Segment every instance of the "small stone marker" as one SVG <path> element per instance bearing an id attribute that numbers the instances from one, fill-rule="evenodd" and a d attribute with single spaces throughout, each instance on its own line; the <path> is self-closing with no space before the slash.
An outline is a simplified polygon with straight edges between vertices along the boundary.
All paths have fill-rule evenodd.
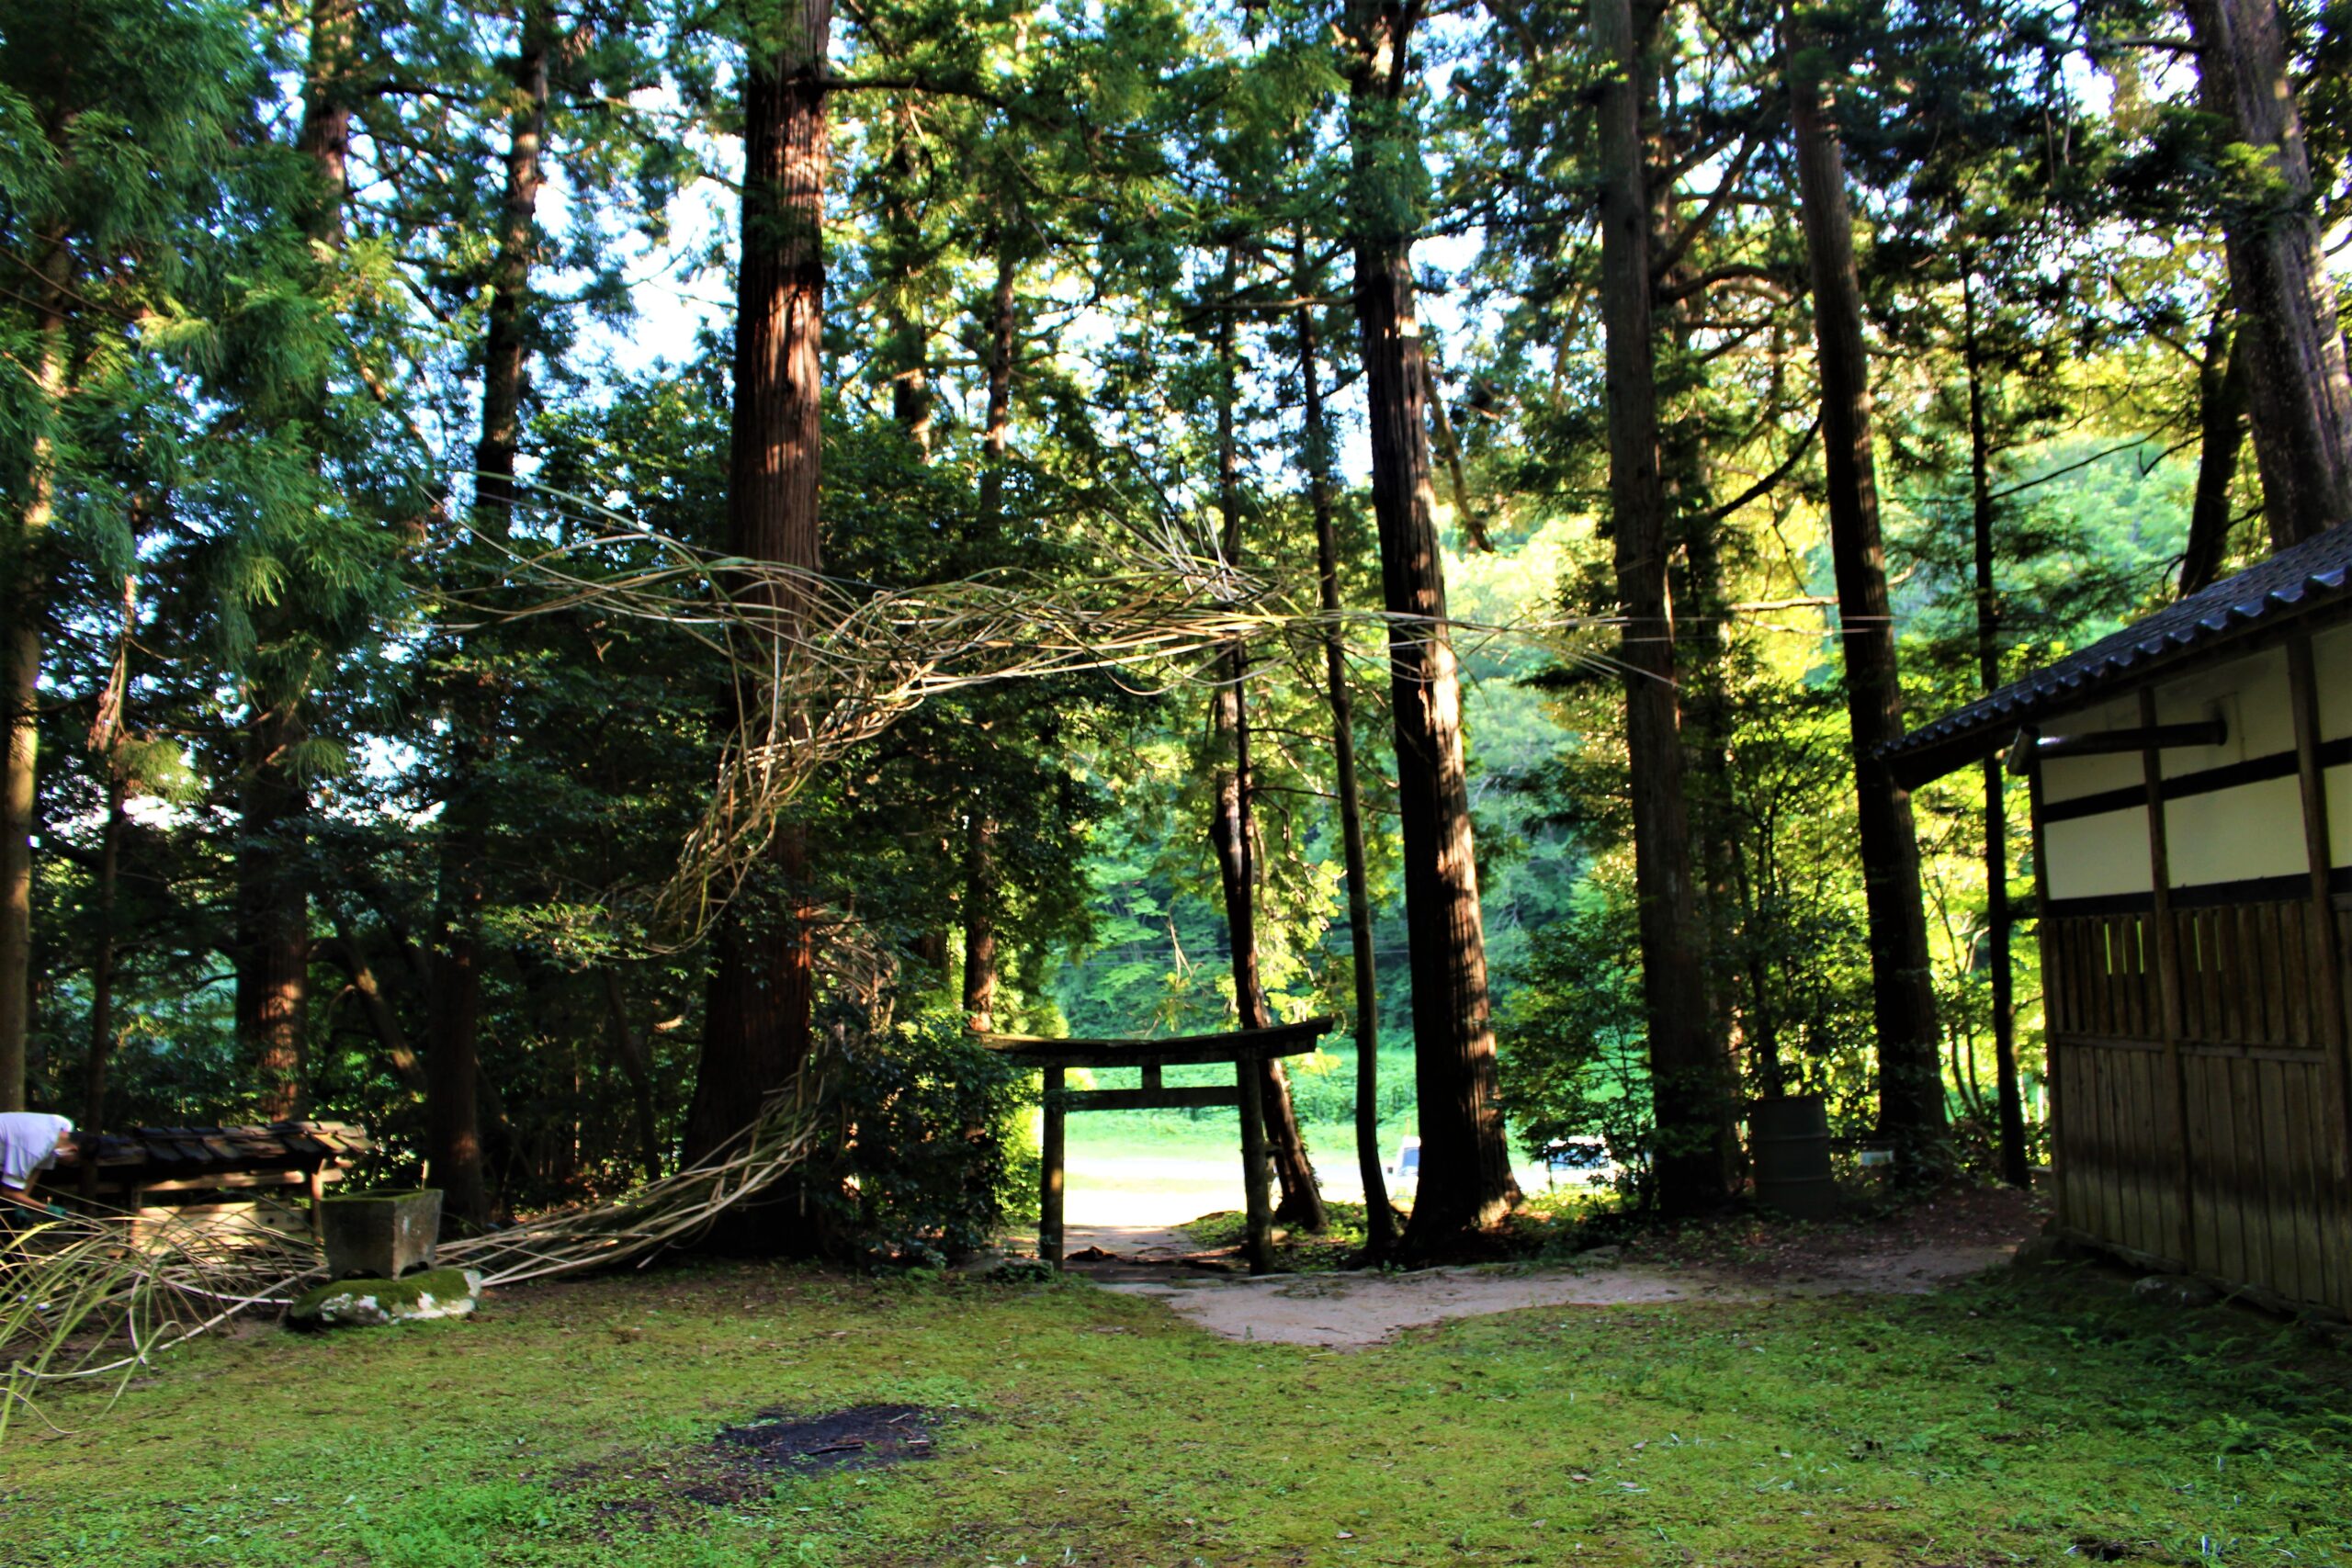
<path id="1" fill-rule="evenodd" d="M 321 1201 L 316 1206 L 330 1275 L 396 1279 L 413 1269 L 433 1265 L 443 1196 L 438 1190 L 426 1189 L 401 1192 L 348 1194 Z"/>
<path id="2" fill-rule="evenodd" d="M 481 1288 L 481 1276 L 477 1270 L 445 1268 L 413 1274 L 399 1280 L 351 1279 L 331 1281 L 308 1292 L 290 1307 L 288 1320 L 293 1327 L 316 1328 L 341 1325 L 371 1325 L 464 1316 L 474 1311 Z"/>

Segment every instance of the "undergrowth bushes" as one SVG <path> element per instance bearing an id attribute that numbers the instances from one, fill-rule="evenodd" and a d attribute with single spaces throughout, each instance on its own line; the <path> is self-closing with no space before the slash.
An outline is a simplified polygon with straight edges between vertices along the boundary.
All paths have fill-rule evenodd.
<path id="1" fill-rule="evenodd" d="M 933 1266 L 990 1245 L 1013 1194 L 1035 1190 L 1038 1157 L 1029 1112 L 1036 1101 L 1035 1075 L 972 1041 L 954 1010 L 931 1010 L 871 1034 L 847 1031 L 828 1048 L 827 1079 L 841 1118 L 808 1189 L 830 1252 L 873 1261 Z"/>

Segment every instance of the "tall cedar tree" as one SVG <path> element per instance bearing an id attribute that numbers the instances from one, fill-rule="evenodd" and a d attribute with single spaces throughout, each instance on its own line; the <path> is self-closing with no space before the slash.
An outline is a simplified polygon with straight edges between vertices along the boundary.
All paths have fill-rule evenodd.
<path id="1" fill-rule="evenodd" d="M 255 617 L 262 649 L 244 682 L 251 714 L 243 731 L 232 962 L 236 1033 L 259 1085 L 261 1112 L 274 1118 L 294 1115 L 304 1102 L 308 1044 L 310 879 L 306 870 L 310 787 L 298 756 L 309 735 L 306 711 L 310 672 L 293 608 L 280 602 Z M 312 0 L 297 148 L 309 167 L 311 187 L 300 213 L 301 228 L 320 254 L 341 249 L 360 58 L 360 19 L 355 0 Z M 322 379 L 309 391 L 311 412 L 322 432 L 330 389 Z"/>
<path id="2" fill-rule="evenodd" d="M 2003 755 L 1987 755 L 1980 763 L 1984 798 L 1984 861 L 1987 897 L 1986 919 L 1996 1071 L 1999 1161 L 2003 1180 L 2022 1189 L 2030 1185 L 2017 1052 L 2007 833 L 2007 770 Z M 1975 269 L 1968 265 L 1962 273 L 1963 351 L 1970 457 L 1971 534 L 1976 654 L 1981 694 L 1989 694 L 2002 684 L 2001 632 L 1996 556 L 1996 502 L 1993 488 L 1992 446 L 1987 412 L 1988 370 L 1980 338 Z"/>
<path id="3" fill-rule="evenodd" d="M 2288 61 L 2280 8 L 2275 0 L 2187 0 L 2185 6 L 2199 51 L 2200 103 L 2222 123 L 2233 147 L 2250 151 L 2252 165 L 2230 169 L 2236 185 L 2225 206 L 2226 245 L 2231 288 L 2246 360 L 2244 380 L 2273 547 L 2283 549 L 2352 517 L 2352 378 L 2315 210 L 2312 171 Z"/>
<path id="4" fill-rule="evenodd" d="M 983 551 L 1002 534 L 1004 470 L 1009 449 L 1013 367 L 1017 347 L 1019 258 L 1012 248 L 1011 226 L 1000 224 L 990 231 L 989 248 L 994 252 L 996 276 L 989 299 L 985 421 L 978 523 Z M 998 978 L 998 908 L 1000 898 L 993 840 L 996 829 L 981 792 L 976 784 L 965 825 L 967 836 L 963 904 L 964 941 L 963 1009 L 971 1028 L 992 1030 Z"/>
<path id="5" fill-rule="evenodd" d="M 1353 990 L 1356 1067 L 1355 1131 L 1359 1168 L 1366 1205 L 1366 1250 L 1373 1258 L 1385 1258 L 1396 1247 L 1396 1217 L 1388 1201 L 1381 1157 L 1378 1094 L 1379 1018 L 1373 919 L 1369 893 L 1361 787 L 1356 770 L 1352 696 L 1348 677 L 1331 471 L 1332 446 L 1323 400 L 1313 305 L 1303 303 L 1294 311 L 1304 409 L 1304 461 L 1316 539 L 1319 605 L 1326 619 L 1323 634 L 1328 699 L 1332 716 L 1336 784 L 1348 893 Z M 1309 301 L 1320 292 L 1320 276 L 1306 265 L 1306 237 L 1302 230 L 1294 250 L 1297 298 Z"/>
<path id="6" fill-rule="evenodd" d="M 2198 460 L 2189 522 L 2177 592 L 2185 598 L 2217 581 L 2227 558 L 2229 536 L 2234 522 L 2231 507 L 2232 487 L 2238 469 L 2245 434 L 2247 401 L 2245 333 L 2233 330 L 2227 305 L 2215 310 L 2202 346 L 2198 380 Z"/>
<path id="7" fill-rule="evenodd" d="M 287 218 L 300 207 L 277 151 L 257 146 L 256 101 L 269 91 L 245 13 L 227 6 L 104 0 L 87 6 L 17 13 L 0 34 L 0 93 L 33 134 L 0 140 L 0 257 L 18 282 L 0 298 L 0 323 L 15 368 L 0 396 L 0 710 L 8 729 L 5 782 L 0 784 L 0 1109 L 25 1104 L 32 995 L 33 834 L 40 807 L 36 693 L 71 691 L 71 676 L 41 665 L 119 614 L 119 590 L 141 558 L 132 541 L 143 516 L 168 515 L 170 499 L 156 485 L 182 481 L 199 492 L 221 470 L 237 475 L 233 525 L 212 536 L 232 553 L 250 539 L 255 513 L 308 513 L 310 497 L 282 480 L 288 432 L 247 400 L 243 366 L 303 364 L 316 354 L 326 313 L 302 294 L 316 274 L 287 275 Z M 188 955 L 188 988 L 202 987 L 212 965 Z M 222 596 L 241 608 L 248 587 L 232 574 Z M 62 822 L 48 841 L 64 852 L 75 837 Z M 207 706 L 220 687 L 214 669 L 200 684 Z M 193 416 L 181 396 L 206 400 L 210 414 Z M 203 722 L 183 713 L 179 734 Z M 219 439 L 184 439 L 195 428 Z"/>
<path id="8" fill-rule="evenodd" d="M 481 920 L 488 896 L 488 854 L 493 800 L 483 775 L 498 741 L 497 677 L 459 659 L 450 702 L 452 749 L 432 949 L 426 1071 L 427 1154 L 447 1215 L 474 1225 L 489 1217 L 477 1085 L 484 951 Z M 510 536 L 527 351 L 526 336 L 548 119 L 550 58 L 557 45 L 555 11 L 546 0 L 533 0 L 525 12 L 517 51 L 505 64 L 510 85 L 503 192 L 497 220 L 485 335 L 481 435 L 476 447 L 474 529 L 483 540 L 503 545 Z"/>
<path id="9" fill-rule="evenodd" d="M 1275 1022 L 1262 983 L 1257 937 L 1257 849 L 1247 686 L 1250 666 L 1246 646 L 1237 641 L 1223 653 L 1212 705 L 1213 743 L 1216 752 L 1209 839 L 1219 871 L 1238 1019 L 1243 1029 L 1267 1029 Z M 1297 1122 L 1286 1071 L 1278 1058 L 1263 1058 L 1255 1066 L 1261 1122 L 1281 1192 L 1273 1218 L 1308 1232 L 1321 1232 L 1329 1225 L 1323 1200 Z M 1217 452 L 1222 559 L 1238 564 L 1241 557 L 1243 510 L 1236 417 L 1240 390 L 1236 338 L 1238 263 L 1235 250 L 1228 248 L 1215 333 L 1218 373 Z"/>
<path id="10" fill-rule="evenodd" d="M 1728 1200 L 1736 1146 L 1724 1060 L 1713 1031 L 1690 839 L 1669 594 L 1667 500 L 1659 468 L 1651 265 L 1652 209 L 1643 152 L 1641 79 L 1645 40 L 1636 36 L 1630 0 L 1594 0 L 1590 16 L 1593 41 L 1605 74 L 1599 94 L 1602 312 L 1606 332 L 1611 497 L 1626 695 L 1626 718 L 1645 1020 L 1657 1136 L 1655 1168 L 1659 1203 L 1669 1215 L 1702 1212 Z"/>
<path id="11" fill-rule="evenodd" d="M 1448 625 L 1442 560 L 1435 518 L 1425 406 L 1430 386 L 1415 312 L 1410 255 L 1419 162 L 1408 92 L 1416 81 L 1409 54 L 1418 7 L 1387 0 L 1351 0 L 1346 14 L 1353 186 L 1349 211 L 1354 258 L 1353 299 L 1368 403 L 1373 500 L 1380 543 L 1385 608 L 1392 616 L 1389 649 L 1422 1162 L 1417 1199 L 1402 1244 L 1407 1254 L 1431 1255 L 1498 1219 L 1519 1200 L 1506 1146 L 1491 1021 L 1474 835 L 1468 807 L 1458 671 Z"/>
<path id="12" fill-rule="evenodd" d="M 832 18 L 831 0 L 786 0 L 756 12 L 747 40 L 743 174 L 729 493 L 730 547 L 738 556 L 815 570 L 820 566 L 819 524 L 823 259 L 820 227 L 830 151 L 824 77 Z M 704 1043 L 684 1143 L 688 1161 L 707 1156 L 748 1124 L 804 1061 L 809 1046 L 815 978 L 804 831 L 788 822 L 774 840 L 772 868 L 785 909 L 738 908 L 722 920 L 707 996 Z M 790 590 L 754 588 L 788 626 L 797 608 Z"/>
<path id="13" fill-rule="evenodd" d="M 1791 15 L 1787 39 L 1791 127 L 1813 291 L 1827 501 L 1858 801 L 1859 849 L 1864 877 L 1879 1052 L 1881 1131 L 1911 1171 L 1939 1167 L 1944 1158 L 1946 1119 L 1918 853 L 1909 796 L 1878 754 L 1903 733 L 1903 706 L 1879 513 L 1871 431 L 1871 394 L 1842 154 L 1826 101 L 1826 53 Z"/>
<path id="14" fill-rule="evenodd" d="M 28 274 L 20 287 L 29 302 L 36 409 L 22 473 L 8 475 L 12 498 L 0 570 L 0 605 L 6 609 L 6 631 L 0 631 L 0 697 L 7 730 L 4 778 L 0 778 L 0 1111 L 24 1110 L 31 1007 L 30 969 L 33 874 L 31 847 L 38 801 L 38 707 L 51 530 L 54 517 L 56 444 L 51 429 L 66 389 L 69 304 L 74 297 L 71 220 L 61 211 L 28 235 L 31 254 L 17 256 Z M 63 135 L 74 118 L 73 101 L 79 41 L 64 29 L 27 39 L 26 29 L 13 28 L 5 46 L 12 55 L 36 50 L 35 73 L 59 88 L 44 117 L 51 161 L 70 164 Z M 11 60 L 10 78 L 23 68 Z"/>

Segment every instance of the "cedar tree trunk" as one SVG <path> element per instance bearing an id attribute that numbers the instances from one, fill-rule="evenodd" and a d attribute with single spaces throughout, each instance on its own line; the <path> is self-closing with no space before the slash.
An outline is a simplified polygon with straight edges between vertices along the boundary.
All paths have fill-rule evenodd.
<path id="1" fill-rule="evenodd" d="M 427 1152 L 450 1219 L 477 1227 L 489 1218 L 477 1089 L 483 944 L 481 925 L 486 897 L 492 790 L 483 775 L 498 745 L 499 701 L 492 676 L 460 656 L 452 703 L 452 773 L 445 790 L 447 833 L 442 849 L 430 990 L 426 1095 Z M 526 333 L 547 119 L 553 16 L 545 5 L 535 5 L 526 17 L 520 49 L 513 62 L 504 189 L 500 215 L 486 333 L 481 432 L 475 455 L 475 530 L 486 539 L 503 542 L 510 535 L 527 349 Z"/>
<path id="2" fill-rule="evenodd" d="M 1996 1063 L 1999 1153 L 2003 1179 L 2018 1188 L 2030 1187 L 2016 1050 L 2012 921 L 2009 907 L 2006 772 L 1998 754 L 1982 760 L 1989 959 Z M 1973 276 L 1963 277 L 1964 350 L 1970 432 L 1976 645 L 1982 690 L 1988 694 L 2000 686 L 1999 606 L 1995 570 L 1994 536 L 1995 509 L 1982 360 L 1975 321 Z"/>
<path id="3" fill-rule="evenodd" d="M 1802 215 L 1813 286 L 1828 508 L 1858 799 L 1858 850 L 1865 882 L 1881 1082 L 1881 1132 L 1913 1175 L 1944 1163 L 1946 1116 L 1918 861 L 1909 795 L 1878 756 L 1881 749 L 1903 734 L 1903 705 L 1881 534 L 1871 441 L 1871 398 L 1842 152 L 1827 119 L 1820 51 L 1793 32 L 1790 41 L 1791 118 Z"/>
<path id="4" fill-rule="evenodd" d="M 986 408 L 978 523 L 982 540 L 993 540 L 1001 529 L 1003 461 L 1009 447 L 1012 381 L 1016 343 L 1018 265 L 1003 230 L 994 233 L 997 270 L 991 299 Z M 969 1028 L 985 1031 L 994 1028 L 994 998 L 998 981 L 997 877 L 993 849 L 995 824 L 988 813 L 985 794 L 976 781 L 967 829 L 966 885 L 963 900 L 964 930 L 963 1006 Z"/>
<path id="5" fill-rule="evenodd" d="M 10 518 L 5 549 L 0 549 L 0 608 L 6 608 L 5 628 L 0 630 L 0 717 L 6 725 L 5 776 L 0 776 L 0 1112 L 24 1110 L 31 1007 L 30 971 L 32 867 L 31 846 L 38 805 L 38 683 L 40 668 L 54 480 L 52 440 L 45 425 L 33 435 L 21 505 Z M 34 372 L 38 407 L 51 416 L 64 394 L 66 369 L 66 309 L 72 261 L 62 233 L 52 239 L 38 276 L 26 281 L 35 292 L 39 357 Z"/>
<path id="6" fill-rule="evenodd" d="M 1384 606 L 1392 616 L 1389 644 L 1422 1164 L 1417 1198 L 1402 1244 L 1408 1255 L 1437 1254 L 1502 1217 L 1520 1197 L 1508 1158 L 1491 1025 L 1473 828 L 1468 808 L 1458 672 L 1451 642 L 1423 406 L 1429 390 L 1413 303 L 1409 220 L 1400 220 L 1419 158 L 1405 98 L 1414 9 L 1379 0 L 1352 0 L 1346 14 L 1352 58 L 1349 127 L 1352 163 L 1353 295 L 1367 393 L 1374 505 L 1381 547 Z"/>
<path id="7" fill-rule="evenodd" d="M 1732 1102 L 1712 1023 L 1690 837 L 1675 673 L 1674 629 L 1668 594 L 1667 504 L 1659 467 L 1650 255 L 1650 211 L 1642 150 L 1638 43 L 1628 0 L 1592 0 L 1593 40 L 1609 73 L 1600 89 L 1602 287 L 1616 575 L 1624 627 L 1622 635 L 1645 1004 L 1657 1128 L 1653 1164 L 1660 1205 L 1671 1215 L 1719 1207 L 1728 1197 L 1734 1151 Z"/>
<path id="8" fill-rule="evenodd" d="M 1238 1017 L 1242 1029 L 1268 1029 L 1275 1022 L 1262 987 L 1256 933 L 1256 848 L 1246 686 L 1249 658 L 1238 642 L 1225 655 L 1212 715 L 1218 757 L 1210 838 L 1220 873 Z M 1279 1058 L 1263 1058 L 1257 1065 L 1261 1122 L 1281 1193 L 1273 1218 L 1307 1232 L 1326 1230 L 1329 1218 L 1296 1119 L 1286 1072 Z M 1217 436 L 1223 558 L 1230 564 L 1239 561 L 1242 520 L 1236 414 L 1238 393 L 1234 310 L 1217 315 L 1216 341 L 1221 377 Z M 1224 294 L 1232 304 L 1238 277 L 1234 254 L 1228 251 Z"/>
<path id="9" fill-rule="evenodd" d="M 742 197 L 729 506 L 731 550 L 747 558 L 818 570 L 823 267 L 820 221 L 830 152 L 823 81 L 831 22 L 831 0 L 786 0 L 775 31 L 754 45 L 744 85 L 746 168 Z M 787 823 L 769 852 L 786 908 L 743 909 L 722 918 L 707 998 L 703 1049 L 684 1139 L 688 1164 L 713 1152 L 758 1118 L 767 1097 L 787 1084 L 808 1051 L 815 982 L 804 830 Z M 801 607 L 785 589 L 786 620 Z"/>
<path id="10" fill-rule="evenodd" d="M 240 795 L 241 827 L 235 869 L 234 1019 L 240 1043 L 256 1076 L 262 1114 L 279 1119 L 296 1114 L 303 1100 L 309 994 L 309 876 L 304 858 L 310 798 L 293 753 L 308 734 L 304 705 L 305 672 L 298 668 L 270 668 L 266 660 L 247 681 L 247 698 L 254 711 L 243 734 Z M 309 165 L 310 187 L 300 215 L 304 232 L 318 247 L 338 250 L 343 243 L 358 21 L 356 0 L 313 0 L 298 152 Z M 256 615 L 256 637 L 265 649 L 292 630 L 284 605 Z M 314 408 L 323 411 L 329 392 L 322 383 L 310 390 Z"/>
<path id="11" fill-rule="evenodd" d="M 1328 694 L 1333 721 L 1334 761 L 1348 888 L 1355 1006 L 1354 1035 L 1357 1061 L 1355 1126 L 1358 1161 L 1367 1215 L 1366 1252 L 1374 1259 L 1387 1257 L 1396 1245 L 1396 1218 L 1388 1200 L 1381 1157 L 1379 1119 L 1377 982 L 1373 919 L 1369 899 L 1361 794 L 1355 761 L 1351 695 L 1347 674 L 1330 471 L 1331 445 L 1322 397 L 1312 308 L 1302 305 L 1295 316 L 1305 412 L 1306 466 L 1316 540 Z M 1299 245 L 1302 298 L 1308 296 L 1302 236 Z"/>

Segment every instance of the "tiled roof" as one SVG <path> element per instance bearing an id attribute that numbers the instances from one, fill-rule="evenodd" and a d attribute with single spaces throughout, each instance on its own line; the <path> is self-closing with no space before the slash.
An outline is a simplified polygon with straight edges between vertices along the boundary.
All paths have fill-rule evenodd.
<path id="1" fill-rule="evenodd" d="M 71 1187 L 65 1173 L 76 1171 L 94 1144 L 102 1182 L 146 1184 L 160 1181 L 345 1166 L 370 1147 L 365 1129 L 346 1122 L 287 1122 L 262 1126 L 203 1127 L 140 1127 L 126 1134 L 78 1134 L 78 1147 L 61 1156 L 50 1180 L 59 1187 Z"/>
<path id="2" fill-rule="evenodd" d="M 1909 731 L 1883 752 L 1900 779 L 1914 786 L 2004 745 L 2019 728 L 2052 712 L 2082 707 L 2165 666 L 2237 641 L 2250 633 L 2334 607 L 2352 607 L 2352 524 L 2344 524 L 2251 567 L 1941 717 Z"/>

